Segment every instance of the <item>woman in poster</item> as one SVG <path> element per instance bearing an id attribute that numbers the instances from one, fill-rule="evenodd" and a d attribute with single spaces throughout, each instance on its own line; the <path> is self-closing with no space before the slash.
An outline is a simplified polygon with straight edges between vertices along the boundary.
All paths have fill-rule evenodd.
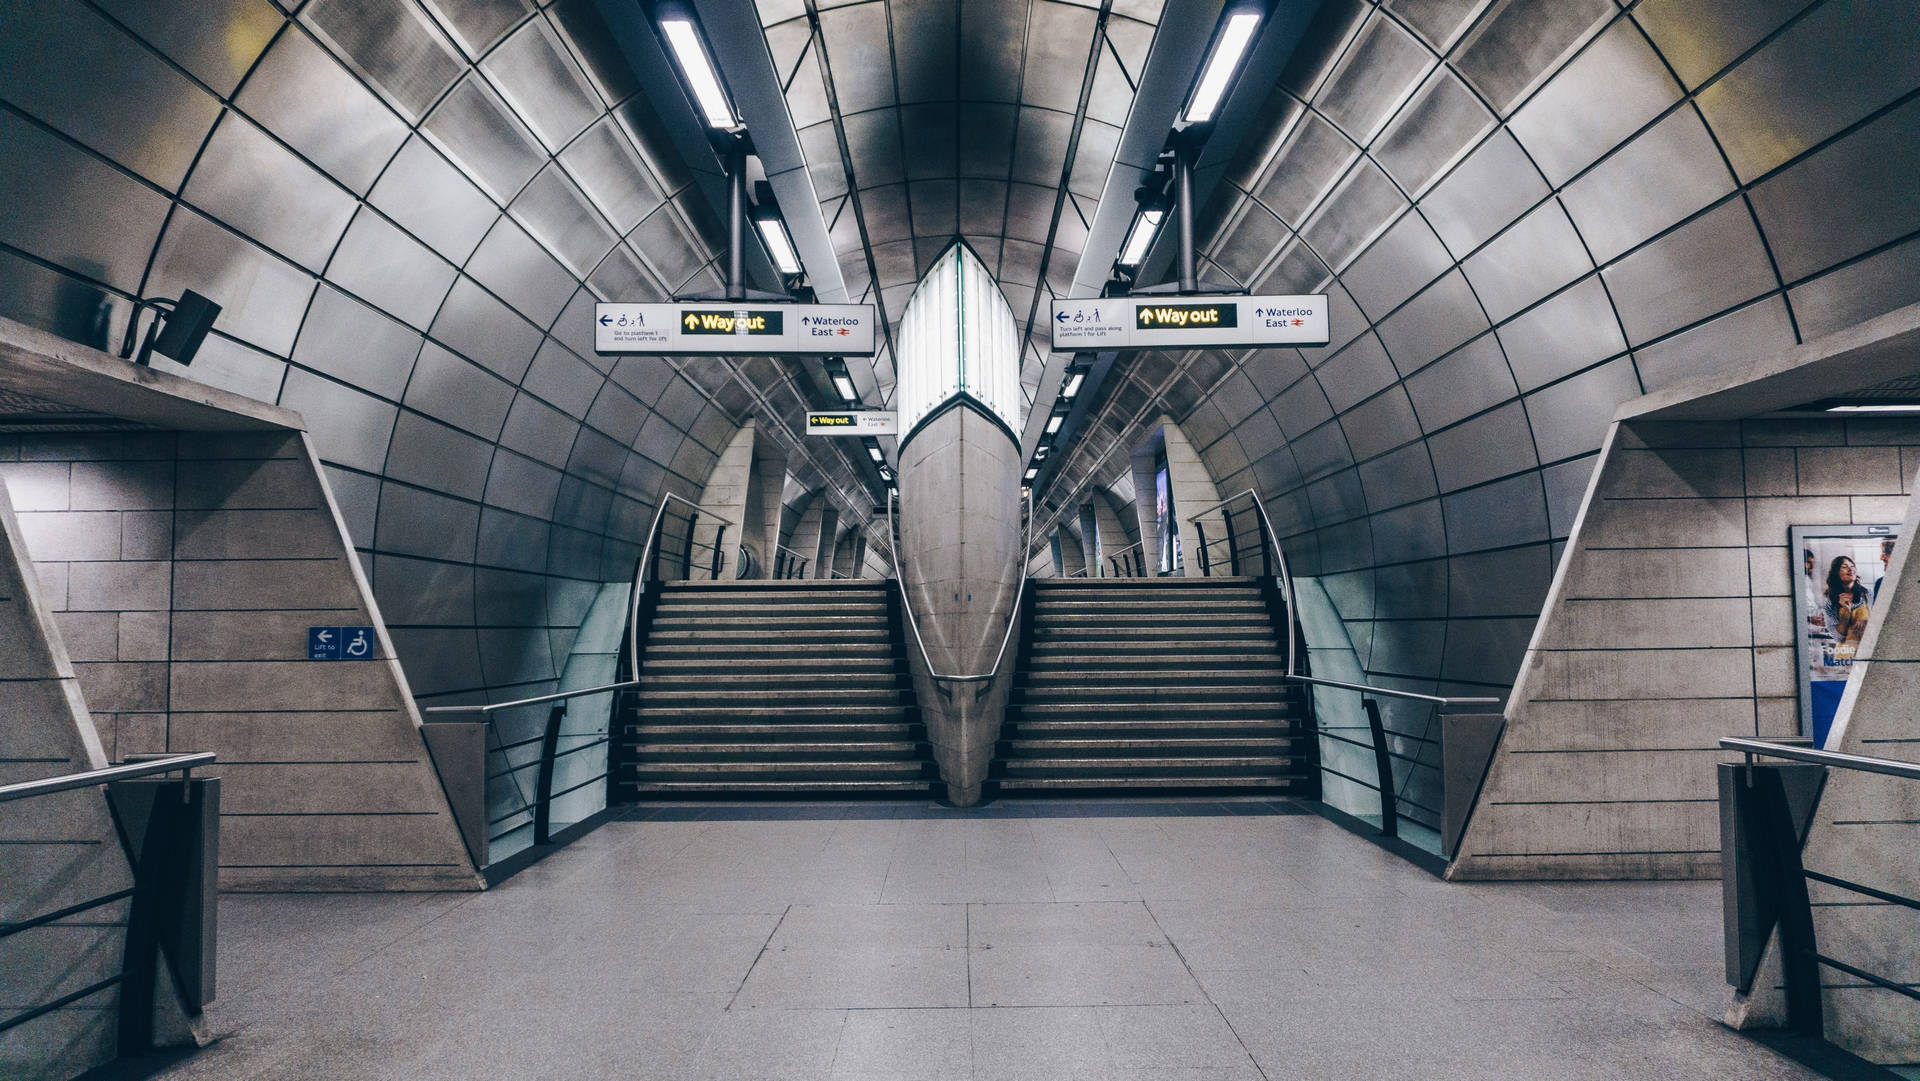
<path id="1" fill-rule="evenodd" d="M 1825 607 L 1827 626 L 1834 639 L 1836 660 L 1850 661 L 1859 646 L 1870 615 L 1869 593 L 1858 577 L 1857 566 L 1849 556 L 1839 556 L 1832 561 L 1827 577 L 1826 602 Z"/>

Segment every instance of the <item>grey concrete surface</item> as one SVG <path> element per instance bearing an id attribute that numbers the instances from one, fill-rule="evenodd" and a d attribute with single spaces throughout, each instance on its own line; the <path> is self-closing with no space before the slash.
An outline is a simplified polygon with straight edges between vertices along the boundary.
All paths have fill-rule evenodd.
<path id="1" fill-rule="evenodd" d="M 480 895 L 231 895 L 222 900 L 222 999 L 209 1014 L 221 1042 L 161 1074 L 170 1079 L 620 1078 L 624 1081 L 723 1079 L 1262 1081 L 1403 1078 L 1760 1081 L 1817 1077 L 1720 1025 L 1718 886 L 1698 883 L 1445 884 L 1315 816 L 1247 814 L 1261 805 L 996 806 L 973 812 L 871 805 L 760 809 L 760 820 L 718 819 L 711 810 L 608 825 L 494 890 Z"/>

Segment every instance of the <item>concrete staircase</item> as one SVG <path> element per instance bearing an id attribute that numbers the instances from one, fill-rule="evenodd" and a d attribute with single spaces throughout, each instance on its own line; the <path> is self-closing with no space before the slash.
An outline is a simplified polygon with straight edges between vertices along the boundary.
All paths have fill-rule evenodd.
<path id="1" fill-rule="evenodd" d="M 1305 688 L 1281 681 L 1286 658 L 1257 579 L 1211 579 L 1043 579 L 1033 581 L 1032 627 L 987 786 L 1002 795 L 1142 790 L 1275 795 L 1313 795 Z"/>
<path id="2" fill-rule="evenodd" d="M 640 690 L 626 698 L 618 724 L 622 740 L 617 798 L 629 801 L 792 796 L 925 795 L 935 791 L 936 771 L 902 654 L 890 582 L 863 581 L 667 582 L 662 588 L 642 653 Z"/>

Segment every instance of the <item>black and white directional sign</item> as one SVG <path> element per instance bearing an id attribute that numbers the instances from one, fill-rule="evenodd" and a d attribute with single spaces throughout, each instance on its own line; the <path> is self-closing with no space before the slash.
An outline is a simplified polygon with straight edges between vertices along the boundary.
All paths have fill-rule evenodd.
<path id="1" fill-rule="evenodd" d="M 1328 297 L 1321 294 L 1284 296 L 1193 296 L 1102 298 L 1053 301 L 1050 314 L 1051 346 L 1055 352 L 1112 350 L 1188 348 L 1215 346 L 1321 346 L 1329 342 Z"/>
<path id="2" fill-rule="evenodd" d="M 830 411 L 826 412 L 808 412 L 806 419 L 806 434 L 828 436 L 873 436 L 898 434 L 897 411 Z"/>
<path id="3" fill-rule="evenodd" d="M 721 303 L 599 303 L 594 313 L 596 351 L 603 354 L 722 354 L 872 356 L 875 351 L 875 318 L 873 305 L 789 304 L 750 306 Z"/>

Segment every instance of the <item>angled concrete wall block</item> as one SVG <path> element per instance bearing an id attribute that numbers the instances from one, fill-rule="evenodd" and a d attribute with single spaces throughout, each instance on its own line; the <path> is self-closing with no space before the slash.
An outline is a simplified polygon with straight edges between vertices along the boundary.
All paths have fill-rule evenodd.
<path id="1" fill-rule="evenodd" d="M 694 524 L 694 542 L 691 577 L 702 580 L 712 574 L 715 543 L 720 549 L 718 579 L 733 580 L 737 575 L 737 553 L 744 540 L 751 492 L 754 486 L 755 425 L 750 421 L 737 430 L 710 473 L 697 501 L 703 509 Z"/>
<path id="2" fill-rule="evenodd" d="M 1901 446 L 1920 447 L 1920 422 L 1881 423 L 1860 440 L 1845 421 L 1759 420 L 1624 420 L 1606 442 L 1511 695 L 1504 734 L 1449 875 L 1455 878 L 1577 878 L 1718 877 L 1719 841 L 1714 768 L 1721 736 L 1787 736 L 1799 731 L 1789 528 L 1796 525 L 1885 523 L 1889 499 L 1904 501 L 1912 483 L 1886 475 Z"/>
<path id="3" fill-rule="evenodd" d="M 108 763 L 46 597 L 41 588 L 4 484 L 0 484 L 0 718 L 0 785 L 102 768 Z M 0 923 L 21 922 L 132 887 L 133 874 L 101 790 L 89 787 L 0 805 Z M 0 939 L 0 1016 L 12 1017 L 121 974 L 128 903 L 124 900 Z M 0 1076 L 28 1081 L 60 1081 L 116 1056 L 118 988 L 108 988 L 0 1034 Z M 159 985 L 163 1040 L 168 1043 L 196 1042 L 170 978 L 164 971 Z"/>

